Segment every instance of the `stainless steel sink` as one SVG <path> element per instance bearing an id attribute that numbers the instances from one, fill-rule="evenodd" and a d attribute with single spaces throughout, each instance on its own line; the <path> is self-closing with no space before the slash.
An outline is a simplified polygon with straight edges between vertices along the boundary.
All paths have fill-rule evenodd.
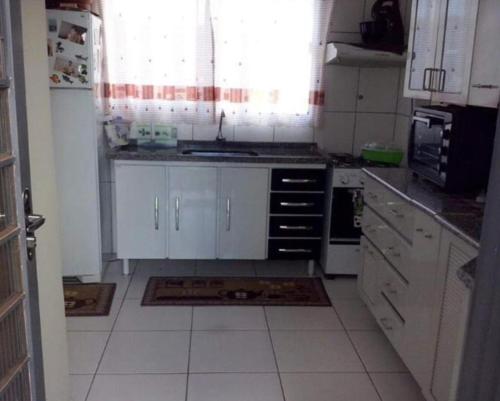
<path id="1" fill-rule="evenodd" d="M 253 151 L 234 150 L 212 149 L 189 149 L 182 151 L 182 154 L 187 155 L 199 156 L 218 157 L 233 157 L 250 156 L 256 157 L 259 154 Z"/>

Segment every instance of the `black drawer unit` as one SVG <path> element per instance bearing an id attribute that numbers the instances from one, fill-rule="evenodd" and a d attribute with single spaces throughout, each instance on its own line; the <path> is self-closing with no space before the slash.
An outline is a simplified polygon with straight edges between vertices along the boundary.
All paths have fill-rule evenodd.
<path id="1" fill-rule="evenodd" d="M 305 239 L 269 239 L 268 259 L 317 259 L 320 257 L 321 247 L 321 240 Z"/>
<path id="2" fill-rule="evenodd" d="M 271 214 L 311 214 L 322 215 L 324 211 L 324 193 L 286 193 L 274 192 L 271 193 L 270 210 Z"/>
<path id="3" fill-rule="evenodd" d="M 271 180 L 270 209 L 268 252 L 268 259 L 299 259 L 314 260 L 320 258 L 323 230 L 323 222 L 325 195 L 325 186 L 326 172 L 325 168 L 307 169 L 281 169 L 272 169 Z"/>
<path id="4" fill-rule="evenodd" d="M 270 218 L 269 233 L 269 237 L 299 237 L 304 238 L 315 237 L 317 238 L 322 236 L 323 217 L 303 216 L 273 216 Z"/>
<path id="5" fill-rule="evenodd" d="M 272 169 L 271 191 L 324 191 L 325 183 L 325 169 Z"/>

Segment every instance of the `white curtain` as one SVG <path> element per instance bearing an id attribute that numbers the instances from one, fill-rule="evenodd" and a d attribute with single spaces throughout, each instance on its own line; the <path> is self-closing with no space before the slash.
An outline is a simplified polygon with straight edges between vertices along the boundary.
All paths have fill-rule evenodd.
<path id="1" fill-rule="evenodd" d="M 312 125 L 316 123 L 323 103 L 322 76 L 325 41 L 333 0 L 141 0 L 104 0 L 103 5 L 107 73 L 104 90 L 108 111 L 113 115 L 144 122 L 187 123 L 213 123 L 224 108 L 229 123 L 239 124 L 294 125 Z"/>

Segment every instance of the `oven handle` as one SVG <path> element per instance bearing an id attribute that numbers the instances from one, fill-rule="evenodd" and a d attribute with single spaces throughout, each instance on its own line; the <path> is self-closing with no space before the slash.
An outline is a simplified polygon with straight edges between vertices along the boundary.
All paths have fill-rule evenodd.
<path id="1" fill-rule="evenodd" d="M 431 120 L 430 118 L 426 118 L 417 116 L 413 116 L 412 118 L 414 122 L 421 122 L 425 124 L 426 124 L 427 128 L 430 128 L 431 124 Z"/>

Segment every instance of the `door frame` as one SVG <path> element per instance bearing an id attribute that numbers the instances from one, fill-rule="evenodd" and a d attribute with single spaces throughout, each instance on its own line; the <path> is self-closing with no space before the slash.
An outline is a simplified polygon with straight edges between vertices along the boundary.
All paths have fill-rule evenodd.
<path id="1" fill-rule="evenodd" d="M 16 164 L 18 175 L 17 185 L 22 192 L 25 188 L 31 188 L 27 120 L 23 49 L 22 40 L 22 29 L 21 2 L 13 0 L 1 0 L 0 7 L 3 11 L 0 16 L 5 31 L 7 56 L 6 65 L 7 74 L 12 78 L 11 95 L 13 99 L 11 114 L 11 130 L 15 132 L 14 140 L 12 144 L 13 153 L 17 159 Z M 36 268 L 36 256 L 31 261 L 27 259 L 26 244 L 26 232 L 24 220 L 24 206 L 21 192 L 16 197 L 19 219 L 19 224 L 22 228 L 20 245 L 22 250 L 23 278 L 26 288 L 26 305 L 25 309 L 26 317 L 26 330 L 28 342 L 28 353 L 30 357 L 31 393 L 33 401 L 46 401 L 43 368 L 43 361 L 38 293 L 38 284 Z"/>
<path id="2" fill-rule="evenodd" d="M 495 144 L 490 174 L 486 207 L 482 227 L 480 252 L 478 257 L 471 311 L 470 316 L 458 392 L 457 401 L 484 400 L 500 401 L 500 386 L 498 379 L 500 372 L 500 271 L 500 249 L 499 245 L 500 231 L 500 186 L 500 112 L 497 119 Z"/>

